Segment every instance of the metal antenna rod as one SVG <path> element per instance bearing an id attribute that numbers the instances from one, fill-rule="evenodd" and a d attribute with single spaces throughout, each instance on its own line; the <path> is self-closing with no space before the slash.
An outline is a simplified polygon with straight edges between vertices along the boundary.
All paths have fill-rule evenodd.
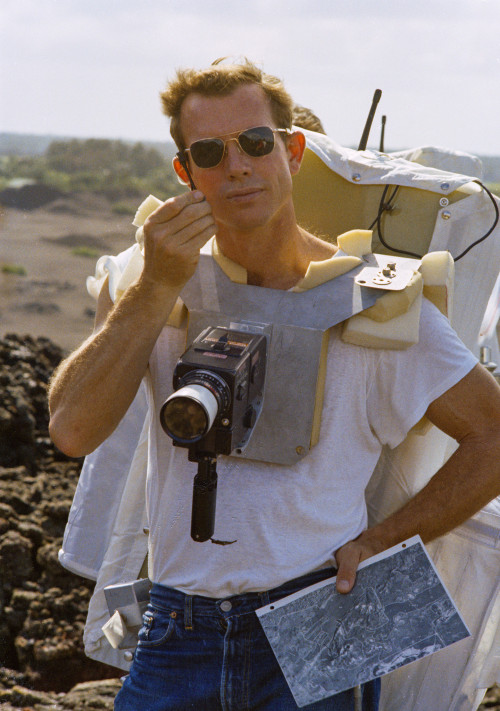
<path id="1" fill-rule="evenodd" d="M 381 89 L 377 89 L 374 93 L 372 103 L 366 123 L 364 129 L 358 149 L 360 151 L 365 150 L 367 145 L 369 135 L 376 109 L 381 97 L 382 93 Z"/>
<path id="2" fill-rule="evenodd" d="M 386 115 L 382 115 L 381 126 L 381 133 L 379 150 L 382 154 L 384 151 L 385 128 L 387 119 Z"/>

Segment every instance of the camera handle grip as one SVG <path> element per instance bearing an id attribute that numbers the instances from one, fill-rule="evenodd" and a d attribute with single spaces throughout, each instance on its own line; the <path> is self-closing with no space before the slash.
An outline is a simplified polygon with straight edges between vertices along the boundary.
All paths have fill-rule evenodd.
<path id="1" fill-rule="evenodd" d="M 212 536 L 214 532 L 216 503 L 217 485 L 216 458 L 212 456 L 207 456 L 198 459 L 198 472 L 194 478 L 193 489 L 191 527 L 191 536 L 194 541 L 201 542 L 209 540 Z"/>

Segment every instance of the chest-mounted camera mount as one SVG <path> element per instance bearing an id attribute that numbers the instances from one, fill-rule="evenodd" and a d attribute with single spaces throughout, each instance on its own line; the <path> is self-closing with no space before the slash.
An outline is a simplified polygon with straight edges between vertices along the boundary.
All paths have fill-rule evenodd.
<path id="1" fill-rule="evenodd" d="M 189 461 L 198 462 L 198 472 L 194 479 L 191 526 L 191 537 L 196 541 L 202 542 L 211 538 L 214 530 L 217 483 L 216 459 L 219 454 L 229 455 L 235 452 L 242 452 L 248 441 L 262 409 L 266 362 L 266 336 L 260 333 L 252 333 L 221 327 L 208 327 L 199 334 L 178 361 L 173 376 L 174 393 L 167 398 L 160 411 L 161 428 L 172 438 L 174 445 L 187 448 Z"/>

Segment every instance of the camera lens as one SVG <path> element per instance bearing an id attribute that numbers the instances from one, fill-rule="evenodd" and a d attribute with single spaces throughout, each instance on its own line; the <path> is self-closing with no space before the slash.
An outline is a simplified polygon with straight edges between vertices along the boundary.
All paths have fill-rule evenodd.
<path id="1" fill-rule="evenodd" d="M 216 398 L 209 389 L 201 385 L 194 384 L 183 387 L 171 395 L 163 405 L 160 415 L 161 424 L 167 435 L 180 442 L 194 442 L 203 437 L 210 429 L 217 414 L 219 406 Z"/>

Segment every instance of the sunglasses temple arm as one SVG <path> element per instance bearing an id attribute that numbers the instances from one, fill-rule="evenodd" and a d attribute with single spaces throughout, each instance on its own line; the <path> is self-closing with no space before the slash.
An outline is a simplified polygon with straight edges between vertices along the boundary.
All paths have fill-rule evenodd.
<path id="1" fill-rule="evenodd" d="M 189 171 L 190 170 L 186 168 L 186 171 L 189 179 L 190 187 L 191 191 L 192 191 L 196 190 L 196 186 Z"/>
<path id="2" fill-rule="evenodd" d="M 196 190 L 196 185 L 195 185 L 188 167 L 187 162 L 184 155 L 183 154 L 180 150 L 177 154 L 180 163 L 184 169 L 188 177 L 190 185 L 190 189 L 193 191 Z"/>

